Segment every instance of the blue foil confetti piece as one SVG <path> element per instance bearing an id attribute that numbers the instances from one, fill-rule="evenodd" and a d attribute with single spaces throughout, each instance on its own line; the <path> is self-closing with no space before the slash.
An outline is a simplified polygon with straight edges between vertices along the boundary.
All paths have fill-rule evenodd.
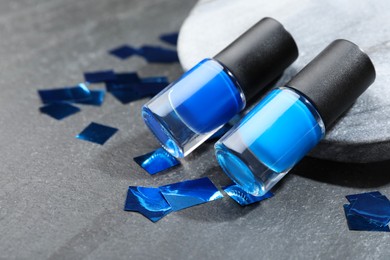
<path id="1" fill-rule="evenodd" d="M 354 201 L 349 205 L 351 205 L 350 212 L 355 215 L 359 215 L 360 216 L 368 219 L 372 222 L 374 222 L 378 225 L 383 226 L 387 226 L 390 221 L 390 201 L 380 196 L 376 197 L 372 195 L 366 195 L 368 196 L 360 197 Z"/>
<path id="2" fill-rule="evenodd" d="M 139 187 L 129 186 L 127 196 L 124 209 L 126 211 L 135 211 L 140 213 L 152 221 L 155 222 L 159 220 L 169 213 L 172 212 L 172 208 L 165 199 L 158 188 Z"/>
<path id="3" fill-rule="evenodd" d="M 233 184 L 222 188 L 232 199 L 242 206 L 246 206 L 272 197 L 275 195 L 271 192 L 267 192 L 265 195 L 261 196 L 255 196 L 248 193 L 243 190 L 242 188 L 235 184 Z"/>
<path id="4" fill-rule="evenodd" d="M 80 109 L 79 108 L 67 103 L 53 103 L 51 104 L 50 104 L 40 108 L 41 113 L 43 113 L 48 115 L 58 120 L 60 120 L 67 117 L 80 111 Z"/>
<path id="5" fill-rule="evenodd" d="M 168 78 L 164 77 L 149 77 L 147 78 L 142 78 L 140 84 L 136 84 L 135 83 L 134 88 L 140 95 L 144 97 L 149 96 L 153 96 L 157 94 L 167 87 L 169 84 Z"/>
<path id="6" fill-rule="evenodd" d="M 370 192 L 358 194 L 347 195 L 346 197 L 347 199 L 350 203 L 362 197 L 365 197 L 370 195 L 376 197 L 384 196 L 378 191 L 373 191 L 375 192 Z"/>
<path id="7" fill-rule="evenodd" d="M 132 87 L 133 84 L 138 84 L 142 81 L 141 80 L 136 72 L 132 72 L 128 73 L 124 73 L 116 74 L 116 78 L 115 80 L 111 80 L 106 82 L 106 88 L 108 92 L 117 91 L 122 91 L 133 90 Z"/>
<path id="8" fill-rule="evenodd" d="M 137 92 L 133 90 L 114 90 L 109 92 L 118 100 L 123 104 L 127 104 L 134 101 L 144 98 L 145 97 L 141 95 Z"/>
<path id="9" fill-rule="evenodd" d="M 126 59 L 134 55 L 142 56 L 144 58 L 149 62 L 170 63 L 179 61 L 177 51 L 157 46 L 153 46 L 145 45 L 140 48 L 134 48 L 128 45 L 124 45 L 109 51 L 110 54 L 115 56 L 121 59 Z"/>
<path id="10" fill-rule="evenodd" d="M 105 82 L 111 80 L 115 80 L 116 78 L 114 71 L 110 70 L 108 70 L 106 71 L 88 72 L 84 73 L 84 77 L 87 82 L 92 83 L 100 83 Z"/>
<path id="11" fill-rule="evenodd" d="M 38 90 L 38 94 L 39 94 L 41 99 L 44 104 L 59 102 L 73 102 L 81 100 L 90 98 L 91 93 L 86 84 L 82 83 L 80 83 L 80 84 L 76 86 L 57 89 L 42 90 Z"/>
<path id="12" fill-rule="evenodd" d="M 178 160 L 162 148 L 159 148 L 159 149 L 141 156 L 136 157 L 135 156 L 134 161 L 150 174 L 152 175 L 165 170 L 173 167 L 180 164 L 180 161 Z"/>
<path id="13" fill-rule="evenodd" d="M 110 54 L 124 60 L 138 53 L 138 50 L 128 45 L 123 45 L 109 51 Z"/>
<path id="14" fill-rule="evenodd" d="M 118 79 L 106 82 L 106 87 L 107 91 L 111 93 L 115 97 L 122 103 L 124 104 L 144 98 L 153 96 L 158 93 L 163 89 L 169 84 L 167 77 L 152 77 L 140 79 L 136 73 L 124 73 L 122 74 L 116 74 Z"/>
<path id="15" fill-rule="evenodd" d="M 344 209 L 348 224 L 350 230 L 378 231 L 390 232 L 390 230 L 388 226 L 390 221 L 390 202 L 387 197 L 376 191 L 377 192 L 371 192 L 359 194 L 347 195 L 346 198 L 351 204 L 344 205 Z"/>
<path id="16" fill-rule="evenodd" d="M 85 128 L 81 133 L 76 136 L 76 138 L 87 141 L 93 142 L 102 145 L 112 136 L 118 131 L 118 129 L 111 127 L 92 122 L 92 123 Z"/>
<path id="17" fill-rule="evenodd" d="M 141 80 L 136 72 L 127 72 L 125 73 L 117 73 L 116 75 L 116 79 L 110 82 L 112 82 L 128 84 L 140 82 Z"/>
<path id="18" fill-rule="evenodd" d="M 134 101 L 142 99 L 143 98 L 145 98 L 137 92 L 133 90 L 115 90 L 109 92 L 118 100 L 123 104 L 127 104 Z"/>
<path id="19" fill-rule="evenodd" d="M 130 91 L 134 90 L 132 86 L 135 84 L 140 84 L 138 83 L 125 83 L 113 81 L 111 82 L 106 82 L 106 89 L 108 92 L 119 91 Z"/>
<path id="20" fill-rule="evenodd" d="M 178 33 L 176 32 L 172 33 L 163 34 L 159 37 L 160 39 L 161 40 L 172 45 L 176 46 L 178 41 Z"/>
<path id="21" fill-rule="evenodd" d="M 141 83 L 143 84 L 138 84 L 133 86 L 133 88 L 140 96 L 141 97 L 151 97 L 157 94 L 163 90 L 167 85 L 168 84 L 154 83 L 145 83 L 147 84 Z"/>
<path id="22" fill-rule="evenodd" d="M 390 230 L 388 226 L 379 226 L 374 223 L 371 222 L 367 219 L 358 215 L 352 214 L 350 210 L 351 209 L 351 205 L 346 204 L 343 206 L 348 225 L 349 230 L 368 231 L 375 231 L 390 232 Z"/>
<path id="23" fill-rule="evenodd" d="M 145 84 L 150 83 L 152 83 L 157 84 L 157 83 L 161 84 L 165 84 L 165 85 L 169 84 L 169 82 L 167 78 L 168 77 L 163 76 L 160 76 L 156 77 L 149 77 L 143 78 L 142 77 L 141 82 Z"/>
<path id="24" fill-rule="evenodd" d="M 149 62 L 170 63 L 179 61 L 177 51 L 160 47 L 156 46 L 152 46 L 147 45 L 143 46 L 139 49 L 138 54 L 142 56 Z"/>
<path id="25" fill-rule="evenodd" d="M 199 179 L 186 181 L 162 186 L 159 188 L 161 192 L 166 200 L 171 206 L 173 211 L 177 211 L 183 209 L 211 201 L 222 198 L 223 196 L 222 194 L 215 186 L 208 177 Z"/>
<path id="26" fill-rule="evenodd" d="M 116 80 L 106 82 L 106 88 L 108 92 L 114 91 L 117 90 L 133 90 L 133 85 L 141 84 L 141 80 L 138 77 L 138 75 L 132 76 L 131 75 L 133 74 L 129 74 L 128 76 L 123 75 L 119 77 L 121 78 Z"/>
<path id="27" fill-rule="evenodd" d="M 99 106 L 103 103 L 105 95 L 105 91 L 103 90 L 91 90 L 90 92 L 91 94 L 89 98 L 81 100 L 75 101 L 74 103 Z"/>

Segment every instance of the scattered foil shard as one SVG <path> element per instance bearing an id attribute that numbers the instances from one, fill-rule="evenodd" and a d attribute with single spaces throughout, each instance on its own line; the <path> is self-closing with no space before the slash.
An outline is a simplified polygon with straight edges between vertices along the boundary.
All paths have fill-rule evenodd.
<path id="1" fill-rule="evenodd" d="M 177 51 L 156 46 L 152 46 L 146 45 L 140 48 L 138 52 L 138 55 L 143 56 L 148 62 L 153 63 L 155 62 L 160 63 L 166 63 L 179 62 Z"/>
<path id="2" fill-rule="evenodd" d="M 222 188 L 228 195 L 228 196 L 234 200 L 239 204 L 242 206 L 246 206 L 272 197 L 275 195 L 271 192 L 267 192 L 265 195 L 261 196 L 254 196 L 246 192 L 236 184 L 233 184 Z"/>
<path id="3" fill-rule="evenodd" d="M 175 33 L 169 33 L 160 35 L 159 39 L 169 44 L 176 46 L 178 41 L 178 32 L 173 32 Z"/>
<path id="4" fill-rule="evenodd" d="M 105 95 L 105 91 L 103 90 L 90 90 L 90 97 L 86 99 L 75 101 L 74 103 L 90 105 L 99 106 L 101 106 L 104 100 Z"/>
<path id="5" fill-rule="evenodd" d="M 153 175 L 157 173 L 173 167 L 180 164 L 180 161 L 178 160 L 162 148 L 160 148 L 152 152 L 134 158 L 134 161 L 150 174 Z"/>
<path id="6" fill-rule="evenodd" d="M 190 207 L 204 203 L 222 198 L 223 196 L 222 194 L 215 186 L 210 180 L 210 179 L 206 177 L 200 179 L 184 181 L 182 182 L 166 185 L 159 188 L 161 192 L 167 201 L 171 206 L 173 211 L 176 211 Z"/>
<path id="7" fill-rule="evenodd" d="M 111 93 L 115 97 L 122 103 L 125 104 L 147 97 L 151 97 L 155 95 L 165 88 L 169 83 L 167 77 L 157 77 L 139 78 L 136 73 L 124 73 L 120 74 L 117 74 L 117 80 L 107 81 L 106 86 L 107 91 Z"/>
<path id="8" fill-rule="evenodd" d="M 100 83 L 105 82 L 111 80 L 115 80 L 116 78 L 116 76 L 113 70 L 106 70 L 106 71 L 88 72 L 84 73 L 84 77 L 87 82 L 92 83 Z"/>
<path id="9" fill-rule="evenodd" d="M 91 93 L 86 84 L 82 83 L 79 84 L 79 85 L 71 87 L 67 87 L 58 89 L 40 90 L 38 90 L 38 94 L 39 94 L 42 101 L 45 104 L 60 102 L 75 102 L 83 100 L 90 98 Z"/>
<path id="10" fill-rule="evenodd" d="M 106 81 L 106 88 L 108 92 L 114 91 L 117 90 L 126 90 L 130 88 L 131 84 L 135 84 L 140 82 L 141 81 L 137 73 L 133 72 L 128 72 L 130 73 L 122 73 L 116 74 L 116 79 L 112 80 Z"/>
<path id="11" fill-rule="evenodd" d="M 199 179 L 181 182 L 162 186 L 158 188 L 150 187 L 140 187 L 130 186 L 128 191 L 124 209 L 126 211 L 132 211 L 139 212 L 154 222 L 158 221 L 169 213 L 200 204 L 215 200 L 224 197 L 207 177 Z"/>
<path id="12" fill-rule="evenodd" d="M 126 59 L 134 55 L 142 56 L 144 58 L 149 62 L 154 63 L 154 62 L 161 63 L 170 63 L 179 61 L 177 51 L 165 48 L 158 46 L 143 45 L 143 46 L 137 49 L 132 47 L 128 45 L 123 45 L 109 51 L 110 54 L 115 56 L 121 59 Z"/>
<path id="13" fill-rule="evenodd" d="M 144 187 L 139 187 L 129 186 L 127 196 L 124 209 L 126 211 L 135 211 L 140 213 L 152 221 L 155 222 L 159 220 L 172 211 L 172 208 L 165 199 L 158 188 Z"/>
<path id="14" fill-rule="evenodd" d="M 350 203 L 351 204 L 345 204 L 344 207 L 345 215 L 347 219 L 349 230 L 378 231 L 390 232 L 389 226 L 390 218 L 390 202 L 387 197 L 383 195 L 379 192 L 370 192 L 368 193 L 357 194 L 345 196 Z"/>
<path id="15" fill-rule="evenodd" d="M 118 129 L 111 127 L 92 122 L 92 123 L 85 128 L 81 133 L 76 136 L 76 138 L 87 141 L 93 142 L 102 145 L 112 136 L 118 131 Z"/>
<path id="16" fill-rule="evenodd" d="M 141 80 L 141 84 L 137 85 L 136 86 L 136 91 L 142 95 L 143 96 L 151 96 L 151 97 L 157 94 L 162 91 L 165 87 L 169 85 L 169 80 L 165 77 L 149 77 L 147 78 L 142 78 Z"/>
<path id="17" fill-rule="evenodd" d="M 347 199 L 350 203 L 357 200 L 357 199 L 370 195 L 376 197 L 378 197 L 385 196 L 383 195 L 378 191 L 373 191 L 375 192 L 370 192 L 358 194 L 347 195 L 346 197 Z"/>
<path id="18" fill-rule="evenodd" d="M 377 231 L 390 232 L 390 230 L 388 226 L 379 226 L 365 218 L 358 215 L 353 214 L 350 212 L 351 206 L 347 204 L 345 204 L 344 206 L 343 204 L 345 215 L 347 219 L 348 228 L 351 230 L 364 231 Z"/>
<path id="19" fill-rule="evenodd" d="M 48 115 L 58 120 L 61 120 L 67 117 L 80 111 L 80 109 L 79 108 L 67 103 L 51 103 L 51 104 L 44 106 L 40 108 L 41 113 L 47 114 Z"/>
<path id="20" fill-rule="evenodd" d="M 103 103 L 105 94 L 105 90 L 89 90 L 86 83 L 81 83 L 77 86 L 54 89 L 42 90 L 38 90 L 38 93 L 43 103 L 48 105 L 40 108 L 40 111 L 58 120 L 60 120 L 68 116 L 80 111 L 80 108 L 73 106 L 68 103 L 74 103 L 92 105 L 99 106 Z"/>
<path id="21" fill-rule="evenodd" d="M 109 51 L 110 54 L 119 58 L 123 60 L 128 58 L 132 56 L 137 53 L 137 50 L 132 47 L 128 45 L 123 45 Z"/>

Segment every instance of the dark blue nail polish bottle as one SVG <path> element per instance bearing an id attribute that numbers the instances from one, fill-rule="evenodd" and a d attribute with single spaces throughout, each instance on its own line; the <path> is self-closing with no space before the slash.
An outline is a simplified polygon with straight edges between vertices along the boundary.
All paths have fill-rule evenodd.
<path id="1" fill-rule="evenodd" d="M 284 87 L 273 89 L 238 123 L 215 144 L 217 160 L 227 175 L 247 192 L 256 195 L 263 195 L 268 191 L 299 161 L 324 137 L 326 129 L 344 112 L 350 107 L 353 103 L 373 82 L 375 78 L 375 69 L 370 59 L 357 45 L 345 40 L 337 40 L 332 43 L 313 60 Z"/>
<path id="2" fill-rule="evenodd" d="M 142 110 L 142 115 L 146 124 L 154 134 L 166 150 L 176 157 L 184 157 L 200 145 L 244 108 L 247 101 L 262 90 L 272 81 L 282 74 L 284 70 L 297 58 L 298 54 L 297 46 L 292 37 L 279 22 L 271 18 L 264 18 L 247 31 L 212 59 L 205 59 L 198 64 L 166 88 L 144 106 Z"/>

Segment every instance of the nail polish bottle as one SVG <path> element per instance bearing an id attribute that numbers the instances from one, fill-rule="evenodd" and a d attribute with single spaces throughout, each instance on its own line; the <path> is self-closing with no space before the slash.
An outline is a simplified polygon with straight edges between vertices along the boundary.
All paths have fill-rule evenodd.
<path id="1" fill-rule="evenodd" d="M 183 157 L 187 155 L 200 145 L 243 109 L 247 101 L 267 86 L 272 81 L 282 74 L 285 69 L 298 57 L 298 51 L 295 41 L 279 22 L 271 18 L 264 18 L 247 31 L 213 58 L 204 59 L 176 81 L 172 83 L 146 104 L 142 107 L 142 115 L 146 124 L 165 149 L 176 157 Z"/>
<path id="2" fill-rule="evenodd" d="M 237 184 L 247 192 L 253 195 L 263 195 L 273 187 L 299 161 L 324 137 L 326 131 L 333 122 L 352 105 L 355 100 L 362 94 L 375 79 L 375 69 L 369 57 L 355 44 L 345 40 L 335 40 L 290 81 L 285 86 L 271 90 L 251 111 L 215 144 L 215 151 L 217 159 L 226 174 Z"/>

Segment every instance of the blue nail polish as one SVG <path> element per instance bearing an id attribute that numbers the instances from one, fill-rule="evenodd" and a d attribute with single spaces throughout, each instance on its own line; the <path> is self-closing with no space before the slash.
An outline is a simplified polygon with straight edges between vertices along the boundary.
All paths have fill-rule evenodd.
<path id="1" fill-rule="evenodd" d="M 263 195 L 271 189 L 298 162 L 324 137 L 325 131 L 362 94 L 375 79 L 375 69 L 370 59 L 357 45 L 345 40 L 337 40 L 332 43 L 288 83 L 283 87 L 272 90 L 236 125 L 217 142 L 215 146 L 217 159 L 226 174 L 237 184 L 247 192 L 254 195 Z"/>
<path id="2" fill-rule="evenodd" d="M 221 65 L 217 61 L 210 59 L 205 59 L 197 65 L 179 81 L 173 85 L 169 93 L 169 97 L 170 103 L 183 122 L 187 124 L 189 128 L 198 133 L 207 133 L 211 131 L 230 120 L 232 117 L 243 109 L 245 105 L 245 98 L 242 92 Z M 190 90 L 185 87 L 189 85 L 199 86 L 199 88 Z M 206 104 L 210 104 L 218 102 L 217 106 L 203 106 L 202 103 Z M 221 113 L 221 106 L 224 110 L 224 113 Z"/>
<path id="3" fill-rule="evenodd" d="M 269 83 L 282 74 L 284 70 L 297 58 L 298 52 L 296 44 L 291 36 L 280 23 L 271 18 L 264 18 L 213 58 L 204 59 L 180 78 L 166 88 L 145 105 L 142 110 L 144 121 L 166 150 L 176 157 L 184 157 L 195 149 L 217 131 L 244 108 L 247 101 L 266 87 Z"/>

